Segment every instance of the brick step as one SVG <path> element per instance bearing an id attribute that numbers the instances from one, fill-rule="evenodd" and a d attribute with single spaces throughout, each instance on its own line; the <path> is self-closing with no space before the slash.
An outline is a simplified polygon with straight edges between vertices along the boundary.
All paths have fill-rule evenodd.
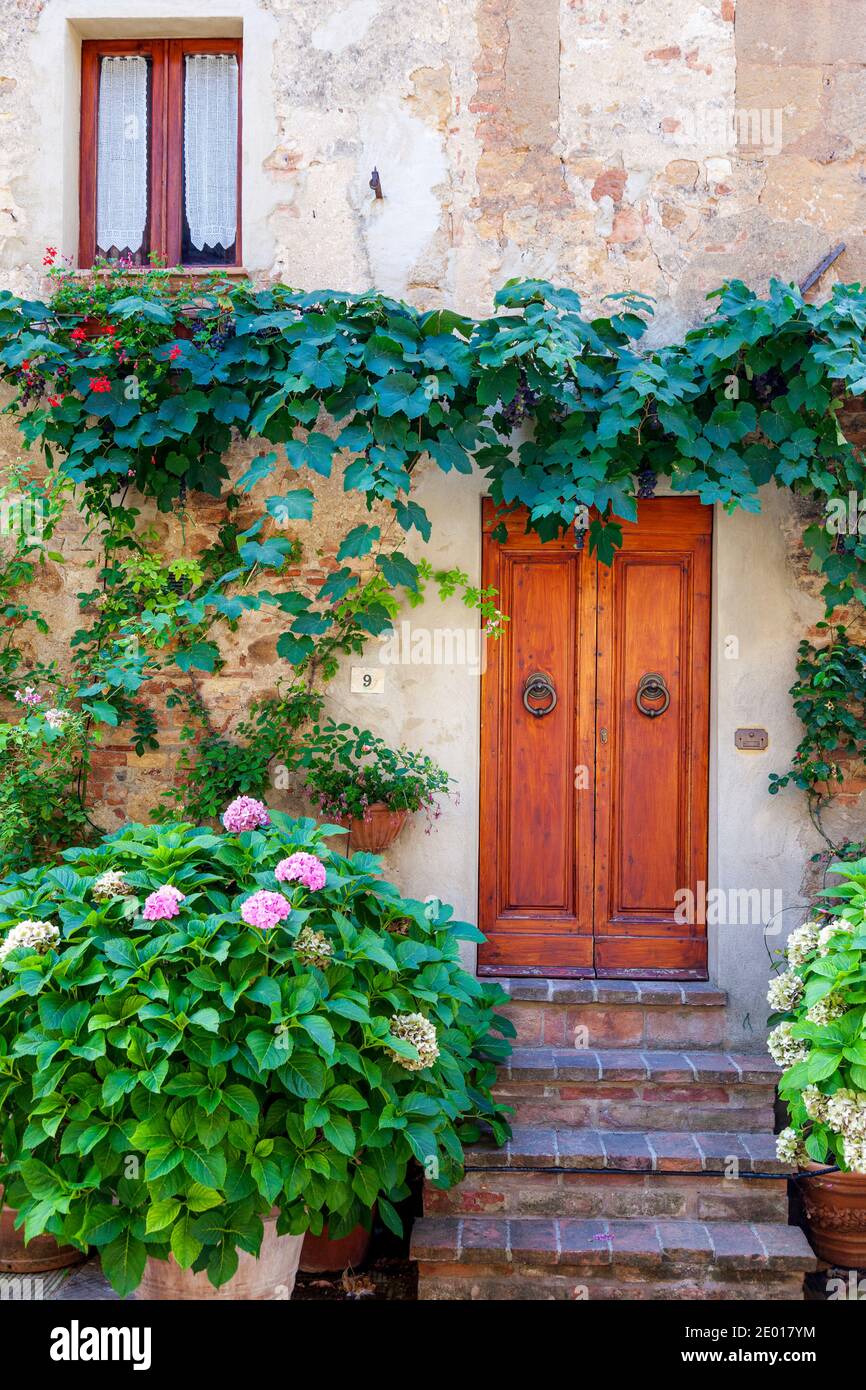
<path id="1" fill-rule="evenodd" d="M 692 1050 L 685 1051 L 552 1049 L 518 1047 L 500 1069 L 494 1090 L 498 1100 L 514 1108 L 513 1123 L 551 1128 L 582 1127 L 600 1130 L 772 1132 L 774 1095 L 779 1073 L 769 1058 L 756 1055 Z"/>
<path id="2" fill-rule="evenodd" d="M 447 1192 L 427 1182 L 424 1198 L 425 1214 L 481 1215 L 485 1214 L 625 1218 L 715 1219 L 786 1223 L 788 1212 L 787 1175 L 793 1169 L 776 1158 L 774 1138 L 771 1134 L 602 1132 L 584 1129 L 558 1130 L 517 1126 L 508 1145 L 498 1149 L 491 1140 L 466 1150 L 466 1177 Z"/>
<path id="3" fill-rule="evenodd" d="M 630 1047 L 720 1047 L 725 1037 L 726 993 L 706 983 L 651 982 L 509 978 L 497 981 L 511 997 L 498 1011 L 511 1019 L 517 1031 L 517 1043 L 528 1046 L 570 1047 L 576 1044 L 591 1048 Z"/>
<path id="4" fill-rule="evenodd" d="M 554 1219 L 536 1217 L 492 1218 L 439 1216 L 420 1219 L 413 1229 L 411 1252 L 419 1267 L 419 1300 L 568 1300 L 601 1299 L 752 1300 L 801 1299 L 804 1273 L 815 1269 L 815 1258 L 801 1230 L 776 1223 Z"/>

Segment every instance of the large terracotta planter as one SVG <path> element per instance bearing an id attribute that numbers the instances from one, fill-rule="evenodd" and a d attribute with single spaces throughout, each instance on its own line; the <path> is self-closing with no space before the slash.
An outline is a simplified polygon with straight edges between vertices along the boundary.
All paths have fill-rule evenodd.
<path id="1" fill-rule="evenodd" d="M 808 1162 L 805 1171 L 816 1176 L 802 1177 L 800 1184 L 810 1240 L 818 1257 L 843 1268 L 866 1269 L 866 1175 L 844 1172 L 822 1173 L 822 1165 Z"/>
<path id="2" fill-rule="evenodd" d="M 14 1223 L 17 1213 L 14 1209 L 4 1206 L 0 1212 L 0 1272 L 29 1273 L 47 1272 L 80 1264 L 86 1257 L 86 1253 L 69 1246 L 59 1246 L 51 1235 L 38 1235 L 25 1245 L 24 1228 L 16 1230 Z M 4 1190 L 0 1186 L 0 1202 Z"/>
<path id="3" fill-rule="evenodd" d="M 149 1258 L 135 1296 L 137 1300 L 152 1301 L 200 1300 L 220 1299 L 232 1301 L 249 1300 L 284 1300 L 291 1297 L 295 1283 L 304 1235 L 276 1235 L 277 1213 L 273 1212 L 264 1219 L 264 1234 L 259 1257 L 254 1257 L 243 1251 L 238 1252 L 239 1263 L 236 1274 L 218 1289 L 214 1288 L 205 1271 L 196 1273 L 181 1268 L 171 1256 L 168 1261 Z"/>
<path id="4" fill-rule="evenodd" d="M 305 1235 L 299 1268 L 308 1273 L 341 1272 L 347 1268 L 356 1269 L 362 1265 L 367 1256 L 373 1233 L 360 1224 L 344 1238 L 329 1239 L 327 1224 L 321 1234 L 317 1236 L 309 1232 Z"/>
<path id="5" fill-rule="evenodd" d="M 349 828 L 348 847 L 349 852 L 360 852 L 379 853 L 385 850 L 394 842 L 404 826 L 409 815 L 407 810 L 393 810 L 383 803 L 375 803 L 368 808 L 367 818 L 362 819 L 342 818 L 337 822 Z"/>

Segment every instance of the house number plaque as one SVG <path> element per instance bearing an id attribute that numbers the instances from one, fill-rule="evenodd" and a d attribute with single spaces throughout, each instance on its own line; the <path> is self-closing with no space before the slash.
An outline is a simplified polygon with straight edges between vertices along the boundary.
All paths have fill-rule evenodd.
<path id="1" fill-rule="evenodd" d="M 384 692 L 385 684 L 385 672 L 383 667 L 366 668 L 358 667 L 351 667 L 350 688 L 352 693 L 367 694 L 380 694 Z"/>
<path id="2" fill-rule="evenodd" d="M 744 751 L 761 751 L 768 748 L 768 732 L 764 728 L 740 728 L 735 731 L 735 748 Z"/>

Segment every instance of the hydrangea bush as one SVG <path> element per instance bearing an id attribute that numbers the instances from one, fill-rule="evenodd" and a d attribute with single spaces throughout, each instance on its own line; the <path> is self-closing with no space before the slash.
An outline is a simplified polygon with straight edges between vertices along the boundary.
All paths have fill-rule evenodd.
<path id="1" fill-rule="evenodd" d="M 837 1166 L 843 1171 L 866 1173 L 866 924 L 866 858 L 853 864 L 834 864 L 831 868 L 843 881 L 823 894 L 836 900 L 831 913 L 823 910 L 792 933 L 785 947 L 786 969 L 769 982 L 768 1000 L 774 1011 L 768 1045 L 771 1055 L 783 1071 L 779 1091 L 789 1108 L 791 1123 L 777 1139 L 779 1156 L 791 1162 L 813 1161 Z"/>
<path id="2" fill-rule="evenodd" d="M 249 827 L 218 834 L 189 825 L 128 826 L 92 846 L 66 850 L 60 865 L 34 868 L 0 882 L 0 1178 L 28 1238 L 45 1231 L 80 1248 L 98 1247 L 107 1277 L 121 1295 L 138 1286 L 147 1256 L 175 1259 L 221 1285 L 235 1273 L 238 1249 L 258 1253 L 264 1213 L 277 1206 L 281 1233 L 328 1228 L 334 1238 L 371 1219 L 373 1206 L 395 1232 L 413 1161 L 443 1187 L 460 1179 L 464 1143 L 477 1137 L 485 1121 L 502 1142 L 508 1125 L 490 1093 L 497 1063 L 509 1052 L 510 1025 L 493 1012 L 505 995 L 460 968 L 457 942 L 480 935 L 438 902 L 410 901 L 378 876 L 379 861 L 365 853 L 344 858 L 323 843 L 333 828 L 268 812 L 259 804 L 225 812 L 227 822 Z"/>

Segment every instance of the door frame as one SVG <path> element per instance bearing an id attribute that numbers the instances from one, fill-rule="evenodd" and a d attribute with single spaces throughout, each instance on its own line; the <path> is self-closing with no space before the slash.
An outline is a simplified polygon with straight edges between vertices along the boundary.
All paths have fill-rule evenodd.
<path id="1" fill-rule="evenodd" d="M 568 933 L 571 947 L 586 937 L 590 953 L 576 952 L 580 964 L 556 964 L 539 958 L 532 962 L 534 924 L 539 950 L 556 946 L 556 930 L 539 931 L 531 916 L 523 919 L 528 930 L 526 964 L 477 962 L 480 976 L 529 976 L 704 980 L 708 978 L 709 942 L 705 924 L 691 923 L 690 931 L 664 936 L 664 922 L 613 917 L 614 934 L 600 932 L 599 891 L 607 905 L 611 886 L 603 870 L 610 847 L 598 844 L 599 823 L 611 798 L 611 787 L 598 785 L 597 768 L 611 765 L 611 747 L 602 748 L 598 734 L 609 718 L 603 707 L 602 685 L 611 683 L 613 651 L 600 651 L 602 612 L 612 593 L 612 569 L 602 570 L 593 557 L 579 574 L 575 644 L 585 654 L 589 635 L 595 659 L 576 663 L 574 699 L 574 762 L 587 768 L 594 794 L 577 798 L 571 837 L 575 847 L 575 906 L 581 918 L 580 904 L 590 904 L 586 923 Z M 702 505 L 696 510 L 697 496 L 666 496 L 665 523 L 652 526 L 651 533 L 669 541 L 687 535 L 704 544 L 699 570 L 706 583 L 691 586 L 692 635 L 699 622 L 706 634 L 707 666 L 696 683 L 689 648 L 684 657 L 681 724 L 704 791 L 697 802 L 689 800 L 683 812 L 688 824 L 687 884 L 706 883 L 710 853 L 710 817 L 714 778 L 712 744 L 715 508 Z M 502 847 L 500 769 L 506 755 L 507 723 L 502 718 L 498 641 L 489 644 L 486 679 L 482 683 L 480 721 L 479 811 L 495 806 L 497 843 Z M 493 564 L 500 579 L 506 552 L 489 534 L 502 523 L 511 537 L 520 538 L 522 558 L 537 548 L 540 555 L 576 551 L 574 532 L 546 543 L 526 528 L 522 512 L 500 516 L 490 497 L 482 497 L 482 573 L 489 584 Z M 621 920 L 624 935 L 683 942 L 687 964 L 665 967 L 600 964 L 600 954 L 617 960 L 616 926 Z M 481 872 L 481 817 L 479 813 L 478 868 L 478 921 L 495 920 L 499 905 L 497 874 Z M 639 523 L 623 523 L 623 553 Z M 496 937 L 512 934 L 498 922 Z M 519 918 L 514 918 L 514 935 L 520 935 Z"/>

